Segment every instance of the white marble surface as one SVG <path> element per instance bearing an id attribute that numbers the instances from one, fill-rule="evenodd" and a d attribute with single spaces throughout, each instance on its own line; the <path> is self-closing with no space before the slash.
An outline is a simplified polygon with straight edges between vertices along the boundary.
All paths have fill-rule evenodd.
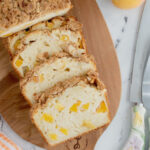
<path id="1" fill-rule="evenodd" d="M 111 0 L 97 0 L 98 3 L 101 10 L 103 14 L 109 29 L 116 49 L 120 65 L 122 78 L 122 94 L 121 103 L 117 114 L 115 118 L 109 127 L 105 132 L 98 142 L 95 148 L 95 150 L 120 150 L 123 146 L 129 135 L 130 128 L 131 122 L 131 115 L 129 99 L 130 81 L 131 77 L 131 73 L 136 42 L 139 24 L 143 8 L 143 6 L 140 7 L 135 9 L 129 10 L 121 10 L 117 8 L 112 5 Z M 41 149 L 30 144 L 22 139 L 13 132 L 2 118 L 1 116 L 0 118 L 0 131 L 2 131 L 5 133 L 19 145 L 24 149 L 22 150 L 41 150 Z"/>

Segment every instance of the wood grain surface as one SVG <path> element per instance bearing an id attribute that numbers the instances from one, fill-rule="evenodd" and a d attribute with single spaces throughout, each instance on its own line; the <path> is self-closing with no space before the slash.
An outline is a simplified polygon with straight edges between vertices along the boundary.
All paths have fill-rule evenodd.
<path id="1" fill-rule="evenodd" d="M 64 144 L 59 145 L 56 147 L 48 147 L 47 145 L 37 130 L 32 124 L 30 120 L 30 108 L 29 106 L 22 96 L 20 92 L 18 79 L 16 77 L 10 65 L 7 50 L 5 50 L 1 41 L 0 42 L 0 101 L 0 112 L 11 127 L 14 131 L 24 139 L 38 146 L 46 148 L 50 150 L 93 150 L 96 143 L 101 134 L 105 131 L 106 127 L 95 131 L 77 138 L 73 140 L 69 141 Z M 74 7 L 71 13 L 79 19 L 83 25 L 84 29 L 84 33 L 88 48 L 89 53 L 95 56 L 96 61 L 101 80 L 104 82 L 108 90 L 108 96 L 110 104 L 110 111 L 112 120 L 115 115 L 118 108 L 120 102 L 121 88 L 121 80 L 119 66 L 115 50 L 109 33 L 103 17 L 97 5 L 95 0 L 72 0 Z"/>

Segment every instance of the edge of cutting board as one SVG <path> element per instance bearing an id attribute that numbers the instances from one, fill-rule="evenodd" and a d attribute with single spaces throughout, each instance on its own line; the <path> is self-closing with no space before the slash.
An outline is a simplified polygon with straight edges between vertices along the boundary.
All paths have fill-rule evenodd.
<path id="1" fill-rule="evenodd" d="M 97 5 L 95 0 L 72 0 L 73 4 L 74 4 L 74 8 L 71 14 L 75 15 L 83 24 L 84 33 L 86 40 L 89 53 L 95 56 L 96 61 L 101 80 L 104 82 L 108 90 L 108 97 L 110 101 L 110 107 L 111 119 L 113 119 L 118 109 L 120 101 L 121 93 L 121 79 L 119 65 L 115 49 L 109 32 L 103 17 Z M 47 145 L 36 129 L 32 124 L 29 118 L 29 110 L 30 108 L 20 93 L 18 80 L 14 77 L 14 73 L 9 71 L 12 70 L 10 65 L 8 61 L 8 55 L 6 50 L 2 46 L 0 43 L 0 68 L 1 72 L 0 81 L 0 112 L 4 118 L 13 130 L 24 139 L 34 144 L 39 146 L 44 147 L 50 150 L 60 150 L 60 146 L 62 150 L 93 150 L 97 140 L 106 129 L 106 127 L 100 129 L 89 133 L 75 139 L 67 142 L 56 147 L 47 147 Z"/>

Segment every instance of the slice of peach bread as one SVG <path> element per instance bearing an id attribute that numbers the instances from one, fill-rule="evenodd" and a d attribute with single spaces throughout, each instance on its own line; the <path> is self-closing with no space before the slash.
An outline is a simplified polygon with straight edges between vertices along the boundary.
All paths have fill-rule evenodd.
<path id="1" fill-rule="evenodd" d="M 71 56 L 66 53 L 62 53 L 58 55 L 51 57 L 49 60 L 38 66 L 32 71 L 28 72 L 25 76 L 21 81 L 20 83 L 22 94 L 23 94 L 25 98 L 31 105 L 35 103 L 34 96 L 35 94 L 45 90 L 53 86 L 59 82 L 62 81 L 62 82 L 67 79 L 72 78 L 72 77 L 86 74 L 89 70 L 97 71 L 95 63 L 91 57 L 92 56 L 84 55 L 80 57 L 75 57 Z"/>
<path id="2" fill-rule="evenodd" d="M 97 78 L 85 75 L 86 76 L 74 77 L 71 79 L 59 83 L 52 88 L 42 93 L 39 97 L 39 103 L 35 105 L 32 109 L 31 116 L 32 120 L 35 125 L 39 130 L 49 145 L 53 146 L 57 144 L 62 143 L 66 141 L 82 135 L 88 132 L 102 127 L 109 124 L 110 121 L 107 94 L 107 91 L 104 86 L 102 82 L 97 79 Z"/>
<path id="3" fill-rule="evenodd" d="M 86 47 L 85 49 L 84 39 L 80 31 L 76 31 L 76 32 L 70 30 L 62 29 L 56 29 L 51 31 L 45 30 L 40 30 L 34 31 L 30 33 L 23 38 L 22 42 L 18 47 L 19 51 L 16 53 L 12 60 L 12 64 L 15 70 L 16 70 L 20 77 L 23 77 L 26 72 L 26 70 L 31 70 L 37 65 L 42 62 L 46 59 L 50 59 L 49 58 L 57 53 L 59 53 L 65 51 L 71 52 L 74 56 L 78 57 L 83 54 L 86 53 Z"/>
<path id="4" fill-rule="evenodd" d="M 4 38 L 5 44 L 5 45 L 7 48 L 11 57 L 12 58 L 19 49 L 18 48 L 21 43 L 22 40 L 25 36 L 33 31 L 38 30 L 43 30 L 48 29 L 46 30 L 52 31 L 54 29 L 58 29 L 58 28 L 71 30 L 74 31 L 80 31 L 82 30 L 82 26 L 81 23 L 79 23 L 75 17 L 71 16 L 65 17 L 65 16 L 63 17 L 56 17 L 50 20 L 41 22 L 35 25 L 31 26 L 31 27 L 16 33 L 5 39 Z"/>

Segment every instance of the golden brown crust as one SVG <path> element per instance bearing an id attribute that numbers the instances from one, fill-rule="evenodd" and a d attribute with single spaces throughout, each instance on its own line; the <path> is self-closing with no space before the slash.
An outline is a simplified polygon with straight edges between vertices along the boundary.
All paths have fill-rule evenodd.
<path id="1" fill-rule="evenodd" d="M 44 92 L 50 93 L 47 96 L 47 98 L 45 97 L 44 101 L 40 101 L 34 105 L 31 109 L 31 118 L 32 122 L 36 127 L 38 129 L 42 136 L 45 140 L 50 146 L 55 146 L 59 144 L 65 143 L 65 142 L 73 140 L 75 138 L 85 135 L 90 132 L 93 132 L 97 130 L 108 126 L 111 120 L 110 115 L 110 113 L 108 113 L 108 119 L 109 119 L 108 123 L 102 126 L 90 131 L 84 133 L 68 140 L 66 140 L 60 143 L 54 145 L 50 145 L 40 129 L 36 124 L 33 118 L 34 114 L 36 113 L 39 108 L 42 109 L 44 109 L 47 105 L 48 101 L 46 101 L 46 99 L 50 98 L 50 99 L 55 97 L 56 96 L 61 95 L 63 91 L 68 88 L 76 85 L 81 81 L 85 82 L 86 83 L 90 84 L 90 86 L 93 86 L 99 90 L 103 90 L 105 89 L 105 85 L 98 79 L 98 76 L 96 72 L 90 71 L 90 72 L 83 76 L 74 77 L 71 79 L 67 80 L 64 82 L 60 82 L 52 88 Z M 106 89 L 105 95 L 108 106 L 108 111 L 109 109 L 109 103 L 107 94 L 107 90 Z M 42 92 L 41 94 L 43 94 Z"/>
<path id="2" fill-rule="evenodd" d="M 0 28 L 3 29 L 7 29 L 18 25 L 38 18 L 47 14 L 68 8 L 72 9 L 72 5 L 70 1 L 71 0 L 42 0 L 44 1 L 38 0 L 1 0 L 0 3 Z"/>

